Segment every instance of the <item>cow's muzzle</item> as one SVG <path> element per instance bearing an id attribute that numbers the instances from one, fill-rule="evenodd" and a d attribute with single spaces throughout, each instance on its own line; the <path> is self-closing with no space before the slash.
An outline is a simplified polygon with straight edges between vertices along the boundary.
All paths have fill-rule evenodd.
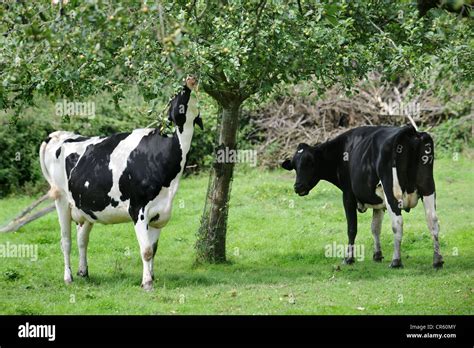
<path id="1" fill-rule="evenodd" d="M 295 184 L 294 187 L 295 193 L 296 193 L 300 196 L 304 196 L 308 195 L 310 190 L 304 185 L 300 184 Z"/>

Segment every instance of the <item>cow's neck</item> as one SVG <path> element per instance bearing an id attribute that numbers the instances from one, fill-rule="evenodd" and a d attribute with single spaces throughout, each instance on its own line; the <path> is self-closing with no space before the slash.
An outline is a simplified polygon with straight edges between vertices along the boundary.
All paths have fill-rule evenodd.
<path id="1" fill-rule="evenodd" d="M 199 112 L 195 96 L 192 93 L 188 103 L 186 115 L 186 121 L 182 128 L 177 127 L 175 132 L 179 141 L 180 146 L 182 153 L 181 166 L 181 170 L 179 176 L 183 173 L 187 155 L 190 150 L 191 144 L 192 139 L 194 131 L 194 120 Z"/>
<path id="2" fill-rule="evenodd" d="M 183 132 L 180 132 L 179 129 L 176 130 L 178 139 L 182 153 L 181 170 L 181 174 L 184 169 L 184 165 L 183 160 L 184 162 L 186 161 L 186 157 L 190 149 L 194 130 L 194 126 L 192 121 L 190 122 L 186 122 L 186 123 L 183 127 Z"/>
<path id="3" fill-rule="evenodd" d="M 339 158 L 339 142 L 335 139 L 317 146 L 322 151 L 323 155 L 323 164 L 321 164 L 319 172 L 320 179 L 327 181 L 331 183 L 340 188 L 340 182 L 338 174 Z"/>

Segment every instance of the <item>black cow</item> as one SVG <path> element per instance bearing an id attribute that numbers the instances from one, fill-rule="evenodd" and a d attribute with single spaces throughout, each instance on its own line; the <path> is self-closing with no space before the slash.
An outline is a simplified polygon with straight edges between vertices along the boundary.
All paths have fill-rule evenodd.
<path id="1" fill-rule="evenodd" d="M 298 145 L 294 158 L 283 161 L 282 167 L 287 170 L 296 170 L 295 192 L 301 196 L 307 195 L 317 184 L 321 180 L 329 181 L 343 191 L 343 202 L 346 215 L 349 245 L 345 261 L 350 264 L 354 262 L 354 244 L 357 232 L 357 210 L 364 212 L 369 208 L 373 209 L 372 231 L 375 243 L 374 261 L 380 262 L 383 258 L 379 240 L 384 210 L 388 209 L 391 218 L 394 235 L 394 253 L 390 267 L 402 267 L 400 251 L 403 227 L 402 210 L 408 211 L 416 205 L 420 197 L 423 201 L 428 225 L 434 242 L 434 252 L 433 267 L 440 268 L 444 263 L 439 248 L 439 226 L 435 208 L 435 183 L 433 177 L 434 145 L 431 136 L 424 132 L 418 132 L 411 126 L 400 127 L 384 126 L 366 126 L 350 130 L 325 143 L 313 146 L 302 143 Z"/>

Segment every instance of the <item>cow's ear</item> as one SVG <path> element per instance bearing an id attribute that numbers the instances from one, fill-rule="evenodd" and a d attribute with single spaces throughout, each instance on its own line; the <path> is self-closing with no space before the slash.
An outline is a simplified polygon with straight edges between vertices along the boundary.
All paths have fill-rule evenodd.
<path id="1" fill-rule="evenodd" d="M 293 170 L 294 169 L 290 159 L 287 159 L 281 164 L 282 168 L 283 168 L 289 171 Z"/>
<path id="2" fill-rule="evenodd" d="M 298 143 L 297 150 L 304 149 L 310 146 L 306 143 L 300 143 L 299 145 Z"/>
<path id="3" fill-rule="evenodd" d="M 202 119 L 200 115 L 198 115 L 194 120 L 194 125 L 198 124 L 197 125 L 201 128 L 202 131 L 203 129 L 203 123 Z"/>

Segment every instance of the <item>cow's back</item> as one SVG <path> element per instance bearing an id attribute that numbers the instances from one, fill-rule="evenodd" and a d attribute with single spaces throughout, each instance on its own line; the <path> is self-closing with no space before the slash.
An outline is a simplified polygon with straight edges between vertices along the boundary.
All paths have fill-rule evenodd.
<path id="1" fill-rule="evenodd" d="M 177 136 L 169 137 L 163 136 L 155 129 L 137 129 L 130 133 L 119 133 L 104 137 L 85 137 L 69 132 L 55 132 L 41 145 L 40 160 L 44 175 L 52 187 L 66 197 L 71 209 L 72 219 L 80 224 L 86 220 L 93 223 L 98 222 L 108 224 L 120 223 L 132 220 L 136 223 L 140 211 L 146 211 L 156 219 L 151 224 L 162 227 L 170 218 L 172 201 L 179 181 L 178 175 L 182 169 L 180 163 L 183 157 Z"/>
<path id="2" fill-rule="evenodd" d="M 415 206 L 420 195 L 428 195 L 434 192 L 433 168 L 434 156 L 434 148 L 433 141 L 428 133 L 418 132 L 411 126 L 399 127 L 384 126 L 374 127 L 367 126 L 354 129 L 347 133 L 343 150 L 347 152 L 348 160 L 348 172 L 351 188 L 360 203 L 376 206 L 384 203 L 381 187 L 382 182 L 389 182 L 396 198 L 403 201 L 404 208 L 409 208 Z"/>
<path id="3" fill-rule="evenodd" d="M 357 198 L 359 202 L 373 206 L 377 206 L 383 203 L 383 196 L 381 197 L 379 188 L 382 172 L 380 169 L 390 158 L 393 149 L 391 144 L 399 132 L 401 128 L 397 127 L 381 126 L 368 126 L 356 128 L 348 132 L 344 140 L 343 153 L 347 159 L 347 163 L 342 164 L 347 168 L 348 186 L 346 189 L 351 189 Z"/>

